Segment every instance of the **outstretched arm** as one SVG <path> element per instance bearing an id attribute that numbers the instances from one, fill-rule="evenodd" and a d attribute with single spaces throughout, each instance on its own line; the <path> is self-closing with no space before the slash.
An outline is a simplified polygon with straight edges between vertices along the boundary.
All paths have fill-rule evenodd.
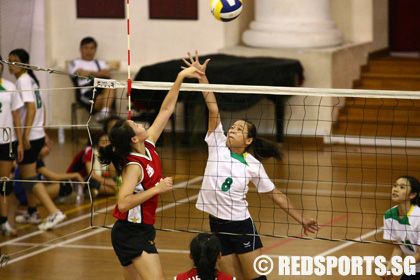
<path id="1" fill-rule="evenodd" d="M 178 75 L 173 85 L 163 101 L 158 115 L 152 125 L 148 130 L 149 137 L 148 139 L 155 143 L 157 141 L 166 125 L 170 117 L 173 113 L 175 108 L 176 103 L 178 99 L 180 88 L 182 83 L 185 78 L 194 78 L 201 79 L 201 76 L 205 73 L 203 73 L 194 67 L 190 67 L 181 71 Z"/>
<path id="2" fill-rule="evenodd" d="M 293 204 L 289 198 L 278 190 L 279 189 L 274 188 L 274 190 L 268 193 L 269 196 L 274 202 L 299 223 L 303 226 L 305 236 L 307 232 L 314 233 L 319 229 L 319 228 L 316 221 L 312 218 L 308 219 L 303 216 L 303 215 L 296 210 Z"/>
<path id="3" fill-rule="evenodd" d="M 216 98 L 213 92 L 203 92 L 203 96 L 206 102 L 209 113 L 208 134 L 210 135 L 217 127 L 220 123 L 220 115 L 218 107 Z M 192 56 L 188 51 L 188 55 L 191 62 L 189 62 L 183 58 L 184 63 L 188 66 L 193 66 L 204 73 L 205 73 L 207 65 L 210 60 L 211 59 L 207 59 L 203 64 L 200 64 L 197 51 L 195 51 L 195 60 Z M 204 84 L 209 84 L 209 82 L 206 75 L 204 74 L 199 81 L 199 83 Z"/>

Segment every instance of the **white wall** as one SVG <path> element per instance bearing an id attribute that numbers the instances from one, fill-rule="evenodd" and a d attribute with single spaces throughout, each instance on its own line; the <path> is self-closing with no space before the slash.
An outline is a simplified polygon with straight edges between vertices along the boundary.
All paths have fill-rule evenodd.
<path id="1" fill-rule="evenodd" d="M 132 78 L 142 66 L 158 62 L 182 57 L 189 51 L 199 50 L 201 54 L 216 53 L 220 50 L 241 44 L 241 33 L 248 28 L 249 24 L 254 18 L 254 0 L 245 1 L 242 15 L 236 20 L 230 23 L 223 23 L 214 19 L 209 10 L 208 1 L 199 1 L 199 20 L 148 20 L 148 1 L 130 1 L 130 23 Z M 119 61 L 121 65 L 120 71 L 113 76 L 123 80 L 126 75 L 127 50 L 126 19 L 76 19 L 76 0 L 45 0 L 45 8 L 46 66 L 64 70 L 64 62 L 79 56 L 79 44 L 82 37 L 91 36 L 96 38 L 99 44 L 97 57 L 110 61 Z M 388 0 L 332 0 L 332 13 L 338 27 L 344 34 L 346 41 L 357 43 L 376 40 L 369 46 L 369 50 L 385 49 L 388 45 L 387 20 Z M 54 124 L 70 124 L 70 104 L 74 99 L 74 91 L 69 90 L 51 94 L 54 105 L 52 115 Z M 321 66 L 318 62 L 314 71 L 310 72 L 312 65 L 305 65 L 306 86 L 319 87 L 349 87 L 350 82 L 334 78 L 326 81 L 315 76 Z M 51 87 L 72 86 L 68 78 L 51 76 Z M 291 57 L 305 61 L 306 52 L 297 52 Z M 358 61 L 355 69 L 359 69 L 359 58 L 354 59 L 355 54 L 349 53 L 348 57 L 353 61 Z M 344 61 L 335 59 L 340 66 Z M 359 70 L 352 70 L 351 77 Z M 338 68 L 330 65 L 328 69 Z M 309 73 L 315 73 L 313 77 Z"/>
<path id="2" fill-rule="evenodd" d="M 198 49 L 202 54 L 213 53 L 225 45 L 225 29 L 229 24 L 223 23 L 214 19 L 210 12 L 207 1 L 199 1 L 198 20 L 149 20 L 149 12 L 148 1 L 130 1 L 130 25 L 131 57 L 132 71 L 136 72 L 141 66 L 178 57 L 185 56 L 186 52 Z M 50 65 L 64 66 L 65 61 L 79 56 L 79 44 L 81 39 L 86 36 L 94 36 L 99 43 L 97 57 L 105 60 L 120 61 L 122 65 L 127 64 L 127 32 L 125 19 L 77 19 L 76 14 L 76 0 L 46 0 L 46 11 L 48 54 L 47 60 Z"/>
<path id="3" fill-rule="evenodd" d="M 353 42 L 372 42 L 369 48 L 369 52 L 381 50 L 388 48 L 388 0 L 332 0 L 332 11 L 333 17 L 336 22 L 338 27 L 343 33 L 346 41 Z"/>

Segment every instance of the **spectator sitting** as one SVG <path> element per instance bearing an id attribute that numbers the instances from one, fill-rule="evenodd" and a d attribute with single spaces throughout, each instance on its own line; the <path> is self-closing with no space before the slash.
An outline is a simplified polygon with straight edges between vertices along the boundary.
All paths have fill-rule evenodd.
<path id="1" fill-rule="evenodd" d="M 69 198 L 73 192 L 73 181 L 82 182 L 84 181 L 79 173 L 57 173 L 47 168 L 43 160 L 50 152 L 50 148 L 48 145 L 44 145 L 39 154 L 37 163 L 36 164 L 36 169 L 39 181 L 61 181 L 61 183 L 52 183 L 44 182 L 45 188 L 49 196 L 53 199 L 57 198 L 61 201 L 65 202 Z M 20 203 L 28 206 L 28 211 L 15 217 L 17 223 L 28 223 L 37 224 L 41 222 L 39 214 L 37 210 L 37 205 L 40 203 L 33 193 L 26 193 L 21 183 L 22 182 L 15 182 L 13 188 L 14 188 L 14 192 Z M 20 175 L 19 168 L 17 166 L 14 177 L 17 180 L 21 180 Z"/>
<path id="2" fill-rule="evenodd" d="M 86 37 L 81 41 L 80 46 L 81 58 L 72 60 L 69 65 L 68 70 L 69 74 L 75 74 L 76 72 L 84 76 L 91 76 L 99 78 L 110 78 L 110 71 L 109 67 L 105 61 L 95 59 L 95 56 L 97 48 L 97 42 L 91 37 Z M 96 118 L 97 121 L 101 121 L 109 115 L 115 99 L 115 93 L 113 89 L 97 89 L 97 93 L 95 95 L 94 101 L 93 113 L 99 112 Z M 76 100 L 90 112 L 91 107 L 91 102 L 93 95 L 93 88 L 83 88 L 77 90 Z M 82 87 L 92 86 L 94 81 L 80 78 L 74 78 L 73 82 L 75 86 Z"/>
<path id="3" fill-rule="evenodd" d="M 117 185 L 116 180 L 117 174 L 114 165 L 103 165 L 97 160 L 99 147 L 103 147 L 109 144 L 108 136 L 104 131 L 94 138 L 93 146 L 87 146 L 76 155 L 67 172 L 69 173 L 74 172 L 78 172 L 87 182 L 90 172 L 91 174 L 90 186 L 91 188 L 92 196 L 95 197 L 100 194 L 111 195 L 115 194 L 117 190 Z"/>

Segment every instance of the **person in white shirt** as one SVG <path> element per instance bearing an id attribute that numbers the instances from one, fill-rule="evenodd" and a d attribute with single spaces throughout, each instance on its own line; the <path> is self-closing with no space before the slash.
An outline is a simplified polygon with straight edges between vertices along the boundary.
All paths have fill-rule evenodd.
<path id="1" fill-rule="evenodd" d="M 38 198 L 48 211 L 49 215 L 46 222 L 42 223 L 37 227 L 42 230 L 48 230 L 54 228 L 56 224 L 64 220 L 66 217 L 55 205 L 48 194 L 44 186 L 37 177 L 36 164 L 40 152 L 46 141 L 46 135 L 43 127 L 45 124 L 45 115 L 46 113 L 39 88 L 39 83 L 32 70 L 12 65 L 9 65 L 9 72 L 16 77 L 16 86 L 17 90 L 23 90 L 19 94 L 25 105 L 19 109 L 19 114 L 23 128 L 22 130 L 23 136 L 22 135 L 23 146 L 25 151 L 23 160 L 18 163 L 22 180 L 26 180 L 29 182 L 21 182 L 27 194 L 28 201 Z M 9 62 L 13 62 L 29 64 L 29 55 L 24 49 L 15 49 L 9 53 Z M 35 206 L 34 209 L 29 208 L 28 213 L 37 211 Z"/>
<path id="2" fill-rule="evenodd" d="M 92 76 L 98 78 L 110 78 L 110 71 L 109 67 L 105 61 L 95 59 L 95 56 L 97 48 L 97 42 L 91 37 L 86 37 L 81 40 L 80 47 L 81 58 L 75 59 L 71 61 L 68 67 L 68 73 L 73 74 L 78 73 L 84 76 Z M 98 88 L 94 98 L 93 113 L 99 112 L 96 118 L 99 122 L 109 116 L 111 110 L 114 103 L 115 95 L 115 91 L 112 89 L 100 89 Z M 93 97 L 93 88 L 83 88 L 76 91 L 76 100 L 90 112 L 91 107 L 91 101 Z M 73 82 L 77 87 L 89 86 L 93 86 L 93 82 L 94 81 L 80 78 L 74 78 Z"/>
<path id="3" fill-rule="evenodd" d="M 17 92 L 9 92 L 17 90 L 16 89 L 15 85 L 11 82 L 2 78 L 3 69 L 3 65 L 0 63 L 0 136 L 0 178 L 9 178 L 13 167 L 13 162 L 16 158 L 17 162 L 22 162 L 24 154 L 20 119 L 18 110 L 25 105 Z M 0 234 L 8 236 L 17 236 L 17 232 L 9 222 L 7 219 L 8 215 L 8 209 L 10 204 L 13 185 L 13 181 L 6 181 L 5 188 L 1 193 L 0 198 Z M 4 185 L 2 181 L 0 185 Z M 0 60 L 2 60 L 1 55 Z"/>
<path id="4" fill-rule="evenodd" d="M 303 226 L 303 234 L 309 232 L 313 233 L 319 229 L 316 220 L 304 217 L 301 212 L 296 210 L 290 199 L 276 188 L 266 173 L 262 164 L 259 160 L 272 157 L 281 160 L 281 153 L 275 144 L 257 137 L 255 125 L 245 120 L 238 120 L 231 127 L 226 137 L 223 130 L 216 98 L 213 92 L 202 92 L 209 111 L 208 132 L 205 139 L 208 145 L 209 153 L 203 181 L 196 204 L 196 208 L 209 214 L 210 228 L 221 241 L 222 249 L 222 256 L 219 266 L 222 272 L 233 275 L 239 279 L 254 279 L 263 280 L 267 277 L 258 275 L 253 268 L 254 259 L 262 255 L 262 243 L 248 210 L 248 204 L 245 198 L 248 191 L 248 182 L 253 182 L 259 193 L 264 193 L 299 223 Z M 188 67 L 192 66 L 205 73 L 209 59 L 200 65 L 197 50 L 194 58 L 188 53 L 190 61 L 182 59 Z M 198 82 L 202 83 L 209 83 L 205 74 Z M 255 157 L 247 152 L 252 150 Z"/>
<path id="5" fill-rule="evenodd" d="M 403 274 L 400 279 L 408 280 L 409 279 L 419 279 L 420 271 L 420 254 L 419 250 L 420 238 L 420 208 L 418 205 L 420 201 L 420 184 L 418 180 L 411 176 L 401 176 L 392 187 L 392 202 L 397 203 L 397 205 L 388 210 L 384 216 L 384 239 L 392 241 L 396 243 L 393 250 L 391 257 L 413 256 L 416 262 L 415 266 L 417 275 L 409 275 Z M 387 271 L 391 271 L 391 275 L 384 275 L 382 279 L 391 279 L 395 276 L 392 273 L 393 264 L 390 260 L 387 267 Z"/>

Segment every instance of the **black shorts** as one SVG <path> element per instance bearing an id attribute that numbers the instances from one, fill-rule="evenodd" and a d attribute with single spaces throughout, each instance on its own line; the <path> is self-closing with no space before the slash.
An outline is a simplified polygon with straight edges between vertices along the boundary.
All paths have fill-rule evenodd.
<path id="1" fill-rule="evenodd" d="M 152 225 L 131 223 L 131 222 L 120 220 L 118 220 L 114 225 L 111 232 L 111 238 L 113 247 L 116 254 L 122 266 L 127 266 L 131 264 L 132 260 L 140 256 L 144 251 L 150 254 L 157 254 L 158 252 L 155 246 L 154 238 L 156 234 L 155 229 Z"/>
<path id="2" fill-rule="evenodd" d="M 420 279 L 420 274 L 419 276 L 420 271 L 418 274 L 417 271 L 415 275 L 406 276 L 408 275 L 405 274 L 404 273 L 400 279 L 401 280 L 411 280 Z"/>
<path id="3" fill-rule="evenodd" d="M 16 159 L 17 155 L 17 151 L 18 141 L 14 141 L 13 143 L 12 141 L 12 151 L 11 155 L 9 154 L 10 150 L 10 145 L 9 143 L 3 144 L 0 145 L 0 160 L 3 161 L 12 161 Z"/>
<path id="4" fill-rule="evenodd" d="M 222 253 L 223 256 L 229 255 L 234 253 L 241 254 L 251 252 L 263 247 L 261 240 L 258 234 L 252 219 L 251 218 L 241 221 L 231 221 L 219 219 L 209 215 L 210 223 L 210 228 L 213 233 L 218 237 L 221 243 Z M 224 233 L 233 233 L 231 234 L 222 234 Z"/>
<path id="5" fill-rule="evenodd" d="M 24 153 L 24 159 L 18 164 L 30 164 L 35 163 L 38 159 L 39 154 L 45 143 L 45 138 L 43 138 L 39 139 L 30 141 L 31 147 L 31 149 L 29 150 L 25 150 Z"/>

